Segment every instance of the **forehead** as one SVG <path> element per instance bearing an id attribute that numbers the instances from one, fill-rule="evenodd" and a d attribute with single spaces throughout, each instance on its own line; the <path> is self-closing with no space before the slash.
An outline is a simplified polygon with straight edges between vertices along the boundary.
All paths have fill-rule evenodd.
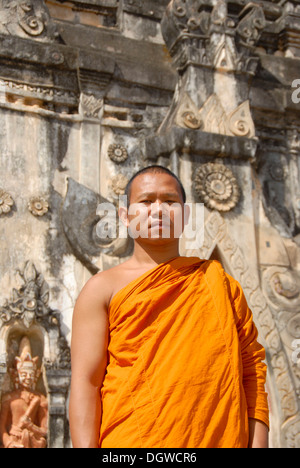
<path id="1" fill-rule="evenodd" d="M 143 193 L 158 192 L 172 192 L 180 194 L 181 190 L 179 185 L 176 179 L 170 175 L 165 173 L 146 173 L 138 175 L 133 181 L 131 188 L 131 196 L 138 196 Z"/>
<path id="2" fill-rule="evenodd" d="M 34 372 L 34 368 L 33 364 L 31 365 L 24 365 L 19 368 L 19 371 L 22 372 Z"/>

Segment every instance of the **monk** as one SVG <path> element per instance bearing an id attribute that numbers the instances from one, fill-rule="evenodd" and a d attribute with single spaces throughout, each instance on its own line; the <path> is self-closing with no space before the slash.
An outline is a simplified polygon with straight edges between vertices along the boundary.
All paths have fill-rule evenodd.
<path id="1" fill-rule="evenodd" d="M 179 249 L 178 221 L 182 232 L 186 221 L 186 196 L 180 180 L 171 172 L 162 166 L 150 166 L 135 174 L 127 186 L 128 207 L 120 207 L 119 215 L 129 231 L 135 233 L 133 255 L 126 261 L 115 267 L 97 274 L 88 281 L 79 296 L 74 310 L 71 351 L 72 361 L 72 374 L 70 404 L 70 423 L 73 448 L 266 448 L 268 444 L 268 408 L 265 390 L 266 370 L 264 349 L 257 341 L 257 330 L 240 284 L 226 273 L 218 261 L 205 261 L 195 257 L 180 257 Z"/>

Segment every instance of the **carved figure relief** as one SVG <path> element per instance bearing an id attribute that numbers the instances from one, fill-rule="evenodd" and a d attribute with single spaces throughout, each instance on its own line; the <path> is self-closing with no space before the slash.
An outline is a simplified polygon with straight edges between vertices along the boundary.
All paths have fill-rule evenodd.
<path id="1" fill-rule="evenodd" d="M 12 291 L 11 297 L 0 309 L 0 395 L 2 392 L 2 402 L 0 416 L 0 442 L 6 447 L 21 446 L 25 448 L 62 447 L 64 443 L 64 438 L 68 430 L 66 415 L 66 403 L 70 381 L 70 349 L 65 337 L 61 331 L 61 319 L 59 311 L 51 309 L 49 305 L 49 287 L 32 262 L 28 261 L 22 270 L 17 270 L 15 277 L 16 286 Z M 43 366 L 42 378 L 38 379 L 41 370 L 37 363 L 37 355 Z M 46 388 L 48 393 L 46 398 Z"/>
<path id="2" fill-rule="evenodd" d="M 6 214 L 10 212 L 14 204 L 13 200 L 10 194 L 5 191 L 1 189 L 0 190 L 0 215 Z"/>
<path id="3" fill-rule="evenodd" d="M 239 200 L 240 194 L 239 188 L 236 179 L 231 170 L 222 164 L 208 163 L 199 167 L 196 171 L 194 181 L 195 191 L 208 208 L 224 212 L 232 210 L 237 204 Z"/>
<path id="4" fill-rule="evenodd" d="M 38 367 L 38 363 L 39 357 L 32 357 L 30 342 L 25 335 L 20 342 L 19 355 L 15 357 L 15 367 L 11 369 L 11 375 L 13 376 L 14 390 L 3 397 L 2 402 L 0 420 L 0 438 L 3 444 L 4 448 L 46 448 L 47 429 L 48 421 L 48 405 L 47 398 L 42 394 L 36 391 L 36 384 L 41 371 Z"/>

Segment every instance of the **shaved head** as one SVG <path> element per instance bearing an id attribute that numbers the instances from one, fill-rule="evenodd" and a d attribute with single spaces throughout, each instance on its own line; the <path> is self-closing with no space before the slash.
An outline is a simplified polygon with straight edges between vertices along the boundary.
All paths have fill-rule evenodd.
<path id="1" fill-rule="evenodd" d="M 140 175 L 149 173 L 150 174 L 167 174 L 174 178 L 177 182 L 178 186 L 178 189 L 181 195 L 184 204 L 186 201 L 186 194 L 183 186 L 181 182 L 177 176 L 172 172 L 168 169 L 162 166 L 158 165 L 152 165 L 142 169 L 132 176 L 127 185 L 125 190 L 125 194 L 127 197 L 127 201 L 128 207 L 130 204 L 131 190 L 133 181 Z"/>

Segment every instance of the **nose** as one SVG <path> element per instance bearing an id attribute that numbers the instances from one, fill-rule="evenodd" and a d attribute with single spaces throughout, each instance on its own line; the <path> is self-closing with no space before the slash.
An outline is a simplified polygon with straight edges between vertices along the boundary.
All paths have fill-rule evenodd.
<path id="1" fill-rule="evenodd" d="M 159 217 L 162 215 L 163 211 L 163 203 L 158 200 L 151 204 L 151 216 L 154 217 L 156 216 Z"/>

